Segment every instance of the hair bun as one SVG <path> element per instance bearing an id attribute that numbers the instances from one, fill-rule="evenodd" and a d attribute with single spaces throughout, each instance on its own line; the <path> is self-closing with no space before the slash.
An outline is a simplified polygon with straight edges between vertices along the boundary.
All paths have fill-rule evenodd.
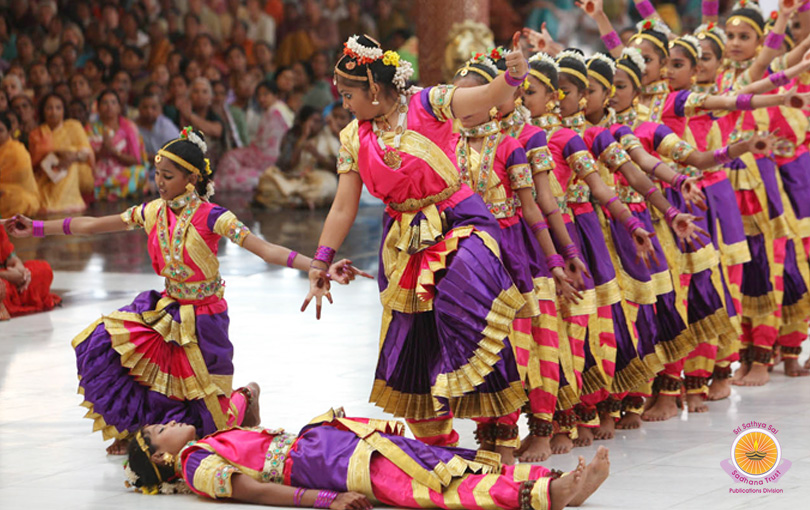
<path id="1" fill-rule="evenodd" d="M 205 139 L 204 132 L 197 130 L 191 126 L 187 126 L 182 129 L 180 134 L 180 138 L 187 140 L 197 146 L 201 151 L 204 156 L 207 155 L 208 149 Z"/>

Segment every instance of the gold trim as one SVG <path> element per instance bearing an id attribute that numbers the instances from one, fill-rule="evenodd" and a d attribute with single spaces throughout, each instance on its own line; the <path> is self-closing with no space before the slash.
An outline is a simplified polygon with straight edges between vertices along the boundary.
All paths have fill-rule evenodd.
<path id="1" fill-rule="evenodd" d="M 736 26 L 743 22 L 747 24 L 753 28 L 760 38 L 763 36 L 763 31 L 761 27 L 753 20 L 747 17 L 739 15 L 733 15 L 727 19 L 726 25 L 732 24 Z"/>
<path id="2" fill-rule="evenodd" d="M 657 38 L 651 35 L 646 33 L 641 32 L 633 35 L 630 39 L 631 44 L 635 40 L 641 39 L 646 40 L 652 43 L 664 52 L 665 56 L 669 56 L 669 48 Z M 640 46 L 640 41 L 635 44 Z"/>
<path id="3" fill-rule="evenodd" d="M 691 46 L 691 44 L 680 38 L 678 38 L 671 42 L 670 45 L 671 48 L 677 45 L 682 47 L 686 49 L 697 61 L 698 57 L 696 49 Z"/>
<path id="4" fill-rule="evenodd" d="M 494 78 L 482 70 L 471 66 L 467 65 L 458 70 L 455 75 L 457 77 L 465 77 L 467 73 L 461 73 L 464 71 L 471 71 L 485 78 L 487 83 L 492 82 Z"/>
<path id="5" fill-rule="evenodd" d="M 583 83 L 586 88 L 589 83 L 588 78 L 580 72 L 574 69 L 566 67 L 560 67 L 560 72 L 563 73 L 568 74 L 577 78 Z"/>
<path id="6" fill-rule="evenodd" d="M 202 175 L 199 169 L 178 156 L 174 154 L 163 149 L 160 149 L 156 156 L 156 162 L 159 161 L 158 157 L 165 157 L 192 173 L 198 175 Z"/>
<path id="7" fill-rule="evenodd" d="M 637 88 L 641 88 L 641 83 L 639 78 L 636 74 L 636 72 L 626 65 L 620 62 L 616 64 L 617 69 L 623 70 L 630 76 Z"/>
<path id="8" fill-rule="evenodd" d="M 556 89 L 551 83 L 550 79 L 545 75 L 534 69 L 530 69 L 529 74 L 537 79 L 552 91 L 553 93 Z"/>
<path id="9" fill-rule="evenodd" d="M 588 76 L 596 79 L 601 84 L 610 92 L 612 84 L 603 76 L 599 73 L 590 69 L 588 71 Z"/>
<path id="10" fill-rule="evenodd" d="M 452 184 L 441 192 L 436 194 L 427 196 L 421 199 L 416 199 L 412 198 L 400 203 L 390 202 L 387 205 L 393 210 L 399 212 L 409 212 L 418 211 L 424 208 L 438 203 L 448 199 L 461 188 L 461 182 L 457 181 L 456 183 Z"/>

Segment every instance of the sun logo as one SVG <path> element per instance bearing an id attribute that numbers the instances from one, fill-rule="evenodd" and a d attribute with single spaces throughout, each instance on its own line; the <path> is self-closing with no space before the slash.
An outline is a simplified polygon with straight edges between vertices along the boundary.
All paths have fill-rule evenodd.
<path id="1" fill-rule="evenodd" d="M 778 466 L 781 456 L 781 448 L 774 435 L 763 429 L 751 429 L 738 436 L 732 446 L 732 453 L 731 458 L 734 464 L 741 472 L 753 478 L 759 478 L 767 476 Z"/>

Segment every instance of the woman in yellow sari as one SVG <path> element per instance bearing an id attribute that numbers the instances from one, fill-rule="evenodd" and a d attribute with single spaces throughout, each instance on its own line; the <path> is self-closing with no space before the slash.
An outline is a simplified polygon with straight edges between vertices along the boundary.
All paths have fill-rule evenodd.
<path id="1" fill-rule="evenodd" d="M 29 147 L 33 164 L 37 171 L 37 178 L 41 195 L 42 207 L 46 213 L 65 213 L 82 211 L 87 207 L 81 195 L 92 195 L 94 186 L 93 175 L 94 155 L 85 131 L 78 121 L 71 119 L 65 120 L 65 107 L 64 100 L 56 94 L 52 93 L 45 96 L 40 103 L 40 118 L 45 122 L 29 134 Z"/>
<path id="2" fill-rule="evenodd" d="M 11 137 L 11 121 L 5 112 L 0 112 L 0 217 L 9 217 L 16 214 L 33 215 L 39 211 L 40 207 L 39 193 L 36 181 L 33 174 L 31 159 L 24 145 Z"/>

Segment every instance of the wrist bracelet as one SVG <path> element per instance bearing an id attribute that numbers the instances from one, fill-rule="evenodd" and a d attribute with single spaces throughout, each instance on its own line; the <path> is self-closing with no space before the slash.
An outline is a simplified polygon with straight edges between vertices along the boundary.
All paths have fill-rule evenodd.
<path id="1" fill-rule="evenodd" d="M 605 205 L 604 207 L 607 208 L 615 201 L 619 200 L 619 199 L 618 195 L 613 195 L 615 196 L 611 197 Z"/>
<path id="2" fill-rule="evenodd" d="M 523 84 L 524 81 L 528 75 L 528 72 L 524 73 L 524 75 L 519 78 L 513 78 L 508 70 L 504 75 L 507 84 L 513 87 L 517 87 Z"/>
<path id="3" fill-rule="evenodd" d="M 704 0 L 702 3 L 702 14 L 705 16 L 717 16 L 719 13 L 719 0 Z"/>
<path id="4" fill-rule="evenodd" d="M 729 163 L 734 160 L 729 156 L 729 146 L 725 146 L 724 148 L 718 149 L 714 151 L 714 159 L 716 163 L 724 165 Z"/>
<path id="5" fill-rule="evenodd" d="M 645 201 L 649 201 L 650 197 L 658 190 L 655 186 L 652 186 L 644 195 L 644 197 Z"/>
<path id="6" fill-rule="evenodd" d="M 737 96 L 736 102 L 736 106 L 738 110 L 743 111 L 748 111 L 753 110 L 752 105 L 753 94 L 741 94 Z"/>
<path id="7" fill-rule="evenodd" d="M 571 243 L 562 249 L 562 254 L 565 260 L 570 260 L 576 258 L 581 258 L 578 248 L 575 244 Z"/>
<path id="8" fill-rule="evenodd" d="M 801 5 L 800 6 L 797 10 L 799 12 L 808 12 L 806 11 L 810 10 L 810 2 L 808 2 Z"/>
<path id="9" fill-rule="evenodd" d="M 543 230 L 548 229 L 548 224 L 542 219 L 530 226 L 530 230 L 534 233 L 536 234 L 538 232 Z"/>
<path id="10" fill-rule="evenodd" d="M 656 10 L 655 9 L 649 0 L 645 0 L 636 4 L 637 11 L 638 11 L 642 18 L 646 19 L 656 14 Z"/>
<path id="11" fill-rule="evenodd" d="M 651 179 L 655 179 L 655 173 L 657 169 L 660 165 L 665 164 L 663 161 L 660 161 L 656 164 L 655 164 L 652 170 L 651 175 Z"/>
<path id="12" fill-rule="evenodd" d="M 632 235 L 634 231 L 640 228 L 644 228 L 643 223 L 637 218 L 631 214 L 624 222 L 623 224 L 627 231 Z"/>
<path id="13" fill-rule="evenodd" d="M 790 80 L 784 71 L 781 71 L 776 73 L 769 75 L 769 79 L 774 86 L 778 87 L 782 87 L 788 84 Z"/>
<path id="14" fill-rule="evenodd" d="M 293 264 L 295 259 L 298 254 L 299 253 L 295 251 L 291 251 L 288 257 L 287 262 L 286 264 L 288 268 L 294 268 Z"/>
<path id="15" fill-rule="evenodd" d="M 565 262 L 562 256 L 558 254 L 552 255 L 546 257 L 547 268 L 551 269 L 559 267 L 562 268 L 565 266 Z"/>
<path id="16" fill-rule="evenodd" d="M 674 207 L 670 206 L 665 213 L 665 220 L 668 225 L 671 226 L 674 219 L 679 213 L 680 215 L 680 211 Z"/>
<path id="17" fill-rule="evenodd" d="M 63 224 L 62 227 L 64 235 L 71 235 L 70 224 L 72 220 L 72 217 L 67 217 L 63 220 Z"/>
<path id="18" fill-rule="evenodd" d="M 674 178 L 670 184 L 673 188 L 674 189 L 679 192 L 682 190 L 683 184 L 687 179 L 687 176 L 682 174 L 677 174 Z"/>
<path id="19" fill-rule="evenodd" d="M 300 507 L 302 502 L 303 496 L 306 491 L 306 489 L 302 488 L 297 488 L 294 494 L 294 506 L 296 507 Z"/>
<path id="20" fill-rule="evenodd" d="M 319 261 L 323 262 L 327 264 L 327 266 L 331 266 L 336 252 L 333 248 L 326 246 L 320 245 L 316 250 L 316 252 L 313 258 L 313 261 Z"/>
<path id="21" fill-rule="evenodd" d="M 785 33 L 779 34 L 773 32 L 769 32 L 764 41 L 764 46 L 771 49 L 778 50 L 780 49 L 785 39 Z"/>
<path id="22" fill-rule="evenodd" d="M 38 220 L 34 220 L 32 226 L 32 233 L 33 237 L 41 238 L 45 237 L 44 226 L 44 221 Z"/>
<path id="23" fill-rule="evenodd" d="M 339 493 L 332 491 L 323 490 L 319 492 L 315 502 L 312 508 L 328 509 L 337 497 Z"/>
<path id="24" fill-rule="evenodd" d="M 610 51 L 622 45 L 622 43 L 620 38 L 614 29 L 611 33 L 601 36 L 601 39 L 605 46 L 608 51 Z"/>
<path id="25" fill-rule="evenodd" d="M 544 214 L 547 220 L 551 215 L 560 212 L 560 210 L 558 206 L 551 211 L 547 213 L 544 212 Z"/>

